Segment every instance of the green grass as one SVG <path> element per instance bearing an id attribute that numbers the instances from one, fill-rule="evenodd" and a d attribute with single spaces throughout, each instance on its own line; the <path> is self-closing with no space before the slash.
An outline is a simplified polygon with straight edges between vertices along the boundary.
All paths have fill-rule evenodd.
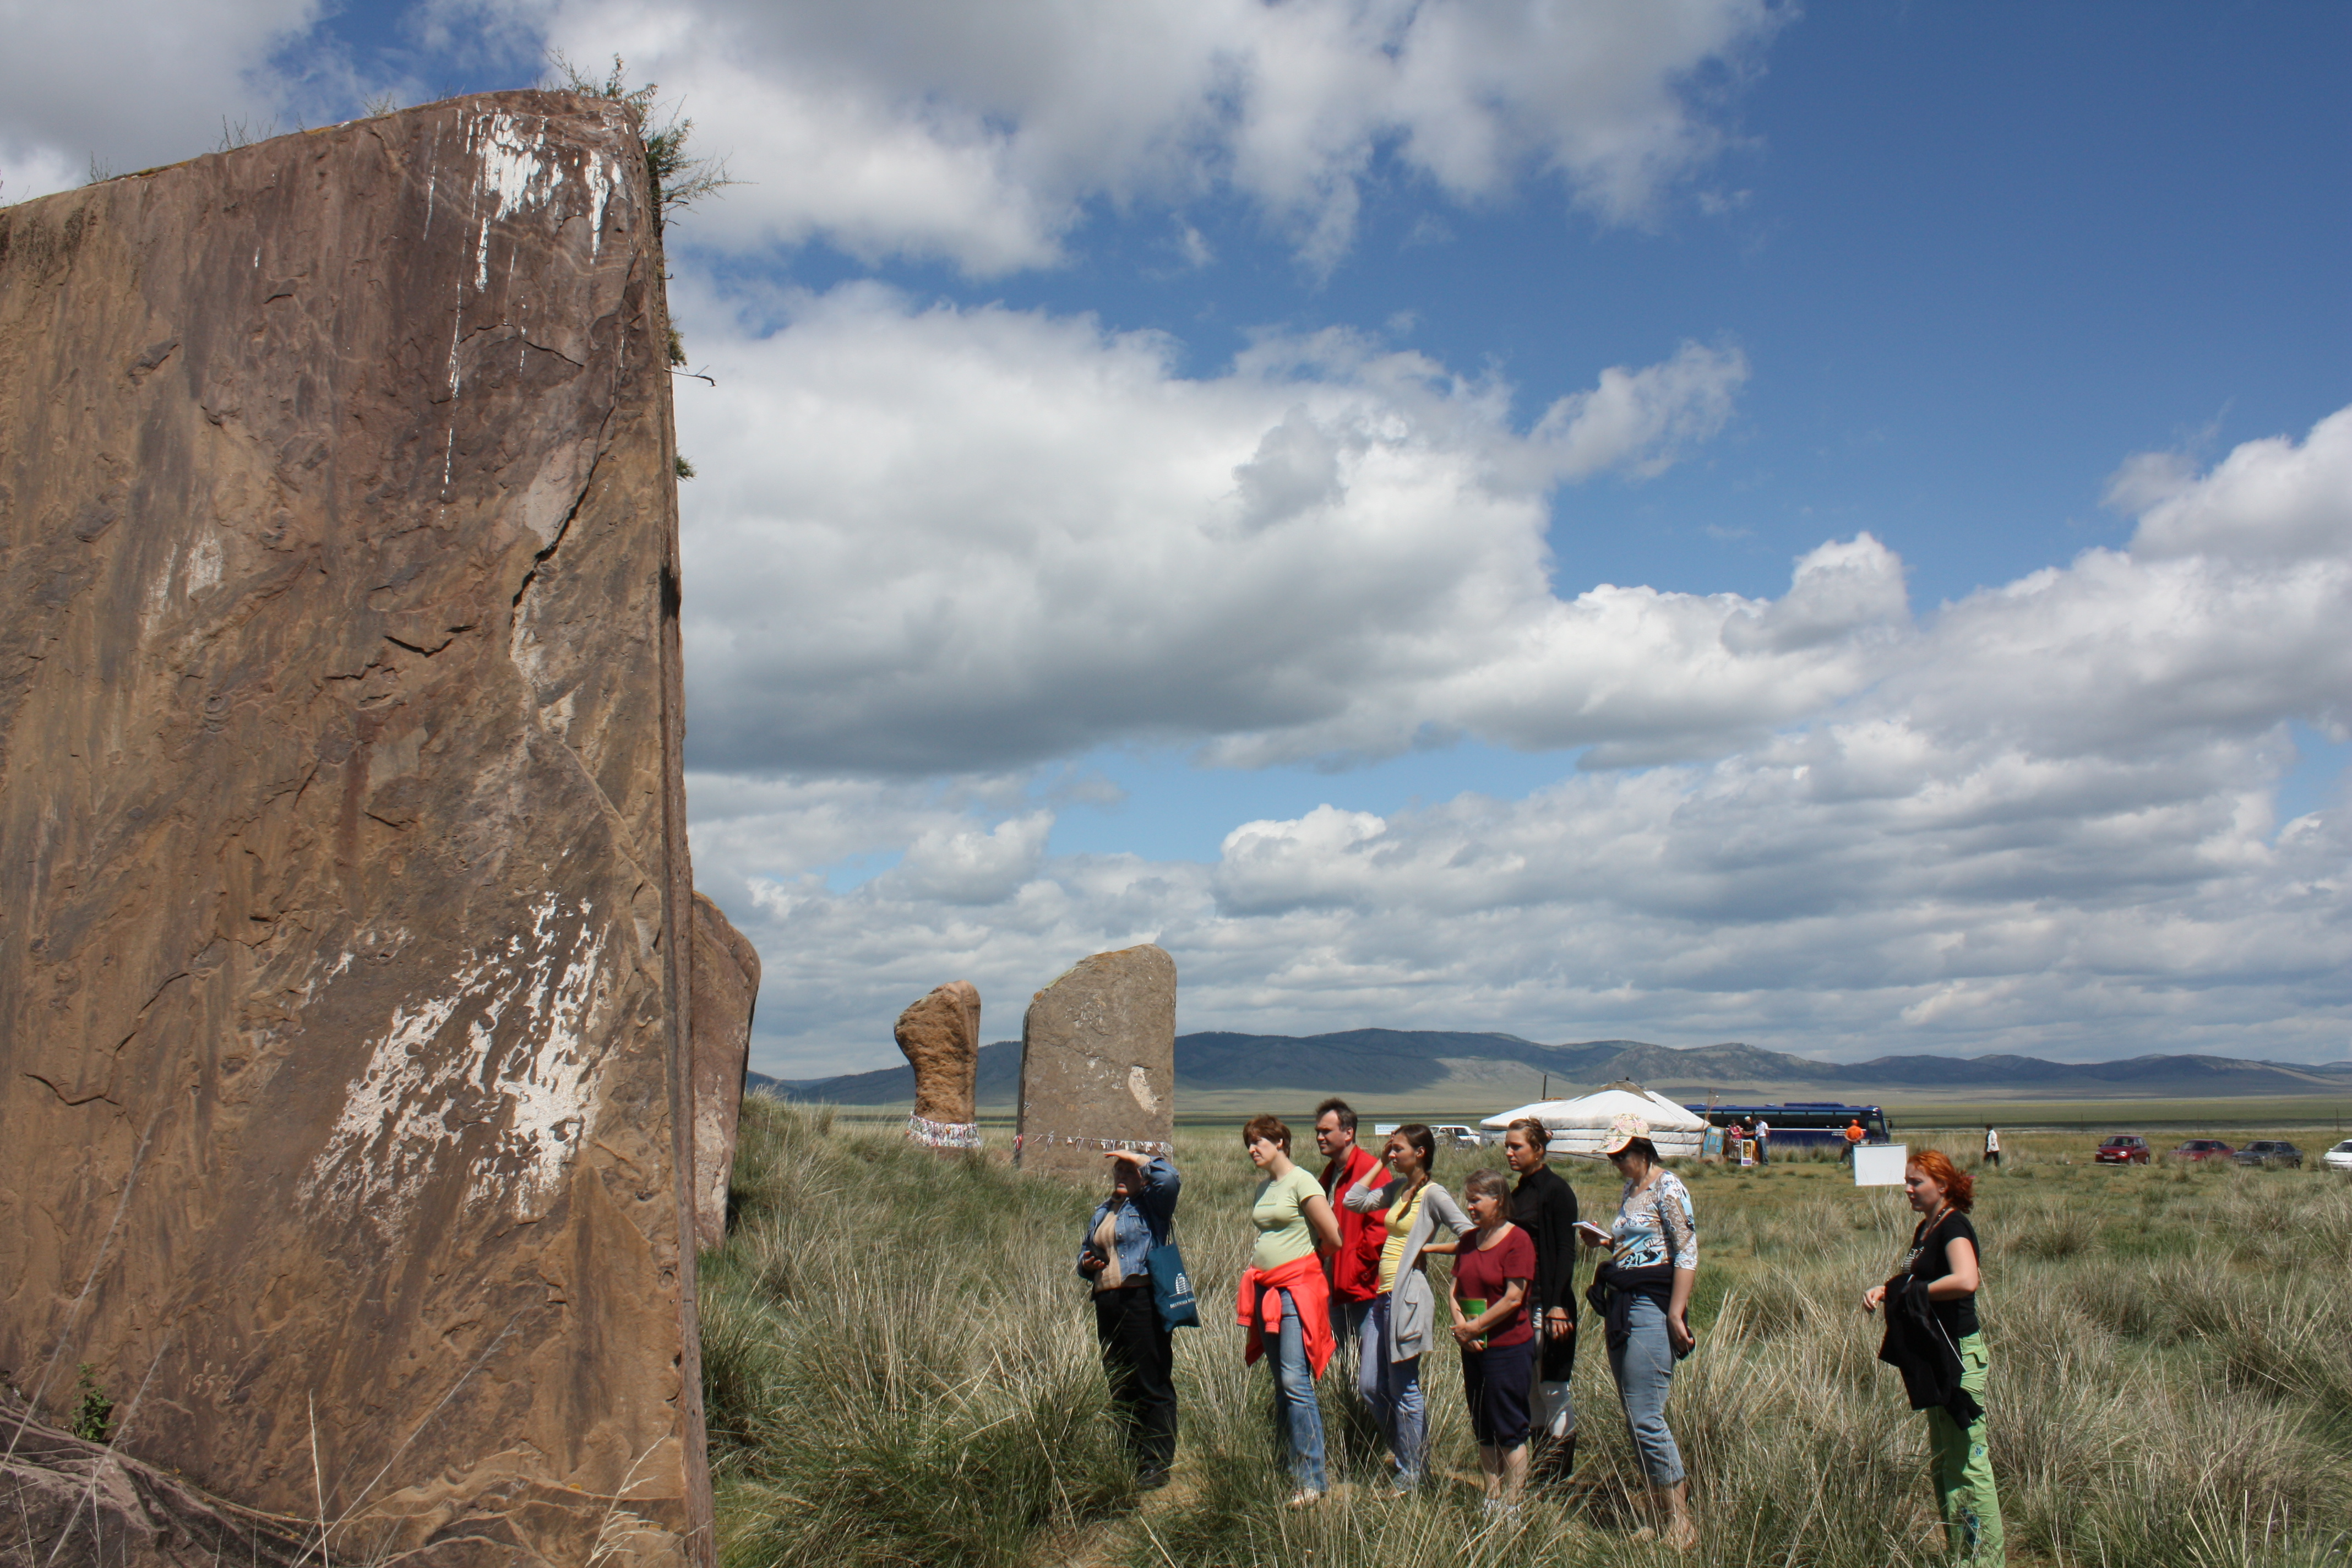
<path id="1" fill-rule="evenodd" d="M 1097 1193 L 1020 1176 L 998 1150 L 945 1160 L 906 1145 L 895 1132 L 754 1098 L 745 1107 L 730 1245 L 703 1259 L 705 1367 L 724 1562 L 734 1568 L 792 1564 L 1257 1564 L 1336 1568 L 1488 1563 L 1780 1564 L 1871 1568 L 1936 1562 L 1939 1539 L 1925 1473 L 1924 1418 L 1908 1411 L 1855 1300 L 1900 1254 L 1910 1219 L 1894 1190 L 1856 1190 L 1838 1164 L 1795 1159 L 1762 1171 L 1685 1170 L 1700 1214 L 1703 1265 L 1693 1313 L 1701 1346 L 1679 1371 L 1668 1413 L 1694 1479 L 1704 1545 L 1687 1559 L 1629 1539 L 1632 1460 L 1598 1341 L 1577 1368 L 1585 1472 L 1601 1483 L 1587 1503 L 1536 1502 L 1520 1534 L 1476 1536 L 1475 1466 L 1452 1356 L 1424 1362 L 1434 1465 L 1450 1481 L 1407 1503 L 1375 1502 L 1376 1444 L 1335 1377 L 1323 1389 L 1339 1489 L 1321 1509 L 1292 1513 L 1269 1431 L 1267 1373 L 1244 1369 L 1229 1305 L 1248 1242 L 1245 1204 L 1255 1181 L 1233 1130 L 1179 1131 L 1185 1187 L 1178 1222 L 1209 1325 L 1177 1337 L 1182 1434 L 1176 1485 L 1139 1499 L 1117 1447 L 1073 1251 Z M 1993 1441 L 2013 1563 L 2346 1565 L 2352 1546 L 2352 1183 L 2315 1172 L 2091 1167 L 2080 1136 L 2017 1134 L 2003 1169 L 1979 1184 Z M 1614 1184 L 1598 1166 L 1569 1166 L 1588 1211 L 1606 1207 Z M 1446 1152 L 1439 1177 L 1455 1190 L 1475 1157 Z"/>

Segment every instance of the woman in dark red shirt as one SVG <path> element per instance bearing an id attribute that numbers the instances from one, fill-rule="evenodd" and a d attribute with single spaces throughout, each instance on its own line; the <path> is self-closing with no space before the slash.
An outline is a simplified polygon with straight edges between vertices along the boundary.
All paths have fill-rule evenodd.
<path id="1" fill-rule="evenodd" d="M 1527 1477 L 1533 1333 L 1528 1312 L 1528 1292 L 1537 1262 L 1533 1237 L 1510 1221 L 1511 1189 L 1506 1173 L 1486 1168 L 1470 1175 L 1464 1195 L 1475 1229 L 1461 1240 L 1455 1254 L 1452 1302 L 1454 1337 L 1463 1351 L 1465 1393 L 1479 1447 L 1486 1495 L 1481 1508 L 1489 1516 L 1516 1513 Z"/>

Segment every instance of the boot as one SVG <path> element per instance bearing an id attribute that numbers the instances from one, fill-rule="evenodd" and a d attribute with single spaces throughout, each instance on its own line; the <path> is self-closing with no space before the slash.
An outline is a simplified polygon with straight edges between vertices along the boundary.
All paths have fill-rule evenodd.
<path id="1" fill-rule="evenodd" d="M 1697 1533 L 1688 1502 L 1688 1479 L 1668 1488 L 1651 1486 L 1647 1489 L 1647 1510 L 1654 1523 L 1635 1531 L 1631 1539 L 1638 1542 L 1659 1541 L 1679 1552 L 1689 1552 L 1697 1545 Z"/>
<path id="2" fill-rule="evenodd" d="M 1574 1471 L 1578 1436 L 1572 1432 L 1565 1436 L 1550 1439 L 1531 1465 L 1530 1480 L 1543 1487 L 1564 1487 L 1570 1483 Z"/>
<path id="3" fill-rule="evenodd" d="M 1686 1479 L 1670 1488 L 1663 1489 L 1667 1506 L 1667 1522 L 1664 1535 L 1666 1544 L 1680 1552 L 1690 1552 L 1698 1545 L 1698 1537 L 1688 1500 L 1689 1484 Z"/>

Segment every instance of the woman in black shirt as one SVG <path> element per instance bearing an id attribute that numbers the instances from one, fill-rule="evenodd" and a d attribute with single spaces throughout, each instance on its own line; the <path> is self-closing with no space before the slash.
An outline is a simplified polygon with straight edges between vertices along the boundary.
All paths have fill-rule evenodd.
<path id="1" fill-rule="evenodd" d="M 1505 1138 L 1505 1157 L 1518 1179 L 1512 1194 L 1511 1220 L 1534 1239 L 1538 1265 L 1529 1304 L 1538 1337 L 1534 1415 L 1537 1446 L 1531 1471 L 1540 1479 L 1565 1479 L 1574 1471 L 1577 1418 L 1570 1390 L 1576 1344 L 1573 1282 L 1577 1247 L 1578 1200 L 1572 1186 L 1547 1164 L 1549 1131 L 1541 1121 L 1525 1117 L 1511 1122 Z"/>
<path id="2" fill-rule="evenodd" d="M 1940 1152 L 1928 1149 L 1911 1155 L 1906 1170 L 1906 1194 L 1911 1206 L 1922 1215 L 1897 1275 L 1863 1293 L 1864 1309 L 1875 1312 L 1893 1290 L 1924 1292 L 1927 1321 L 1958 1356 L 1959 1396 L 1952 1402 L 1973 1413 L 1965 1425 L 1942 1405 L 1928 1408 L 1932 1478 L 1954 1563 L 1997 1565 L 2006 1562 L 1999 1500 L 1989 1457 L 1984 1410 L 1987 1360 L 1975 1300 L 1980 1283 L 1979 1241 L 1970 1218 L 1974 1182 Z"/>

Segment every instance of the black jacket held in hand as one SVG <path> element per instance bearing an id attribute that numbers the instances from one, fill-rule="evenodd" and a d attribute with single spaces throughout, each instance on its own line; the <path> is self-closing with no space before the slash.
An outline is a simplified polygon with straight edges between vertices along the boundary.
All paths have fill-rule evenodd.
<path id="1" fill-rule="evenodd" d="M 1663 1313 L 1670 1312 L 1675 1271 L 1670 1262 L 1629 1268 L 1609 1260 L 1601 1263 L 1586 1293 L 1587 1301 L 1604 1321 L 1605 1343 L 1613 1348 L 1629 1338 L 1631 1304 L 1636 1297 L 1649 1297 Z M 1689 1352 L 1689 1346 L 1675 1352 L 1677 1362 Z"/>
<path id="2" fill-rule="evenodd" d="M 1983 1409 L 1961 1384 L 1963 1368 L 1956 1344 L 1930 1311 L 1927 1282 L 1905 1273 L 1887 1281 L 1882 1307 L 1885 1321 L 1885 1336 L 1877 1359 L 1895 1367 L 1904 1378 L 1911 1409 L 1942 1408 L 1964 1429 L 1979 1418 Z"/>

